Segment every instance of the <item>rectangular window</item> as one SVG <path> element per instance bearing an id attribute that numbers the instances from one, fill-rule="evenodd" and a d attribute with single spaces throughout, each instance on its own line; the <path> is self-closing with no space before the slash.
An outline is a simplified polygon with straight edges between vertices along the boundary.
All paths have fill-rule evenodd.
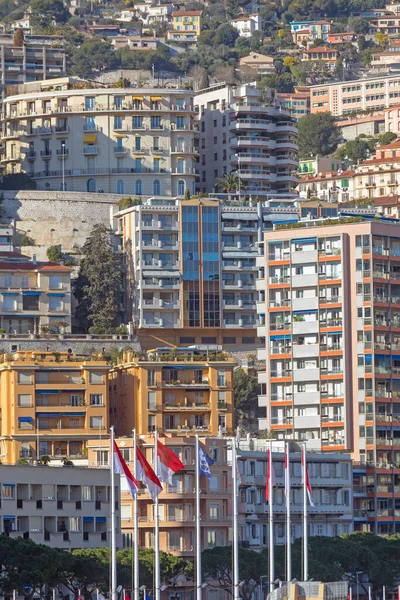
<path id="1" fill-rule="evenodd" d="M 77 532 L 80 531 L 80 517 L 70 517 L 69 530 L 69 531 L 73 532 Z"/>
<path id="2" fill-rule="evenodd" d="M 28 407 L 32 406 L 32 398 L 30 394 L 18 394 L 18 406 L 23 407 Z"/>
<path id="3" fill-rule="evenodd" d="M 155 370 L 153 369 L 149 369 L 147 372 L 147 383 L 148 387 L 151 387 L 155 385 Z"/>
<path id="4" fill-rule="evenodd" d="M 23 295 L 23 310 L 39 310 L 39 296 Z"/>
<path id="5" fill-rule="evenodd" d="M 17 301 L 15 296 L 3 296 L 3 310 L 6 311 L 13 311 L 17 309 Z"/>
<path id="6" fill-rule="evenodd" d="M 15 485 L 13 484 L 3 484 L 2 487 L 2 498 L 5 499 L 14 499 L 15 497 Z"/>
<path id="7" fill-rule="evenodd" d="M 101 394 L 90 394 L 90 405 L 93 406 L 102 406 L 103 404 L 103 395 Z"/>
<path id="8" fill-rule="evenodd" d="M 156 408 L 156 392 L 148 392 L 148 409 L 151 410 L 155 410 Z"/>
<path id="9" fill-rule="evenodd" d="M 58 275 L 51 275 L 49 278 L 49 288 L 52 289 L 61 289 L 62 287 L 62 278 Z"/>
<path id="10" fill-rule="evenodd" d="M 91 501 L 93 498 L 93 487 L 88 485 L 83 485 L 82 490 L 82 499 L 85 501 Z"/>
<path id="11" fill-rule="evenodd" d="M 223 387 L 226 386 L 225 370 L 218 370 L 218 380 L 217 384 L 219 387 Z"/>
<path id="12" fill-rule="evenodd" d="M 90 383 L 93 384 L 102 384 L 103 382 L 103 373 L 100 371 L 94 371 L 90 372 Z"/>
<path id="13" fill-rule="evenodd" d="M 18 383 L 21 384 L 31 384 L 32 382 L 32 372 L 20 371 L 18 373 Z"/>
<path id="14" fill-rule="evenodd" d="M 60 297 L 54 297 L 50 296 L 49 299 L 49 310 L 54 311 L 59 311 L 63 310 L 63 299 Z"/>
<path id="15" fill-rule="evenodd" d="M 217 534 L 216 530 L 208 530 L 207 533 L 207 543 L 208 547 L 215 547 L 217 544 Z"/>
<path id="16" fill-rule="evenodd" d="M 90 418 L 90 428 L 93 429 L 103 429 L 103 417 L 101 416 L 93 416 L 91 417 Z"/>
<path id="17" fill-rule="evenodd" d="M 154 415 L 148 415 L 148 432 L 154 432 L 156 427 L 156 416 Z"/>

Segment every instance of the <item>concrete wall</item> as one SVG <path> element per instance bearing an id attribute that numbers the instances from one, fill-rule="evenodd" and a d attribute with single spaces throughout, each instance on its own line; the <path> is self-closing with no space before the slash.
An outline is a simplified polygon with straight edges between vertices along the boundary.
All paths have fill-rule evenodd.
<path id="1" fill-rule="evenodd" d="M 94 225 L 101 223 L 109 225 L 112 212 L 117 210 L 121 196 L 115 194 L 70 192 L 38 191 L 5 191 L 3 200 L 4 216 L 16 220 L 16 226 L 15 245 L 19 247 L 22 236 L 27 235 L 35 242 L 35 246 L 22 246 L 22 252 L 30 256 L 36 254 L 37 260 L 47 260 L 46 252 L 48 247 L 54 245 L 61 245 L 63 252 L 79 253 L 79 249 L 83 246 Z"/>
<path id="2" fill-rule="evenodd" d="M 0 338 L 0 352 L 12 352 L 24 350 L 31 351 L 38 351 L 65 352 L 71 349 L 73 353 L 82 354 L 90 354 L 93 348 L 96 352 L 101 352 L 103 348 L 108 351 L 112 347 L 120 349 L 128 346 L 136 352 L 140 351 L 140 344 L 136 338 L 130 340 L 128 336 L 119 336 L 117 335 L 103 339 L 98 336 L 83 335 L 70 337 L 51 335 L 53 336 L 46 336 L 42 335 L 39 339 L 33 335 L 19 336 L 10 336 L 6 334 L 2 334 Z"/>

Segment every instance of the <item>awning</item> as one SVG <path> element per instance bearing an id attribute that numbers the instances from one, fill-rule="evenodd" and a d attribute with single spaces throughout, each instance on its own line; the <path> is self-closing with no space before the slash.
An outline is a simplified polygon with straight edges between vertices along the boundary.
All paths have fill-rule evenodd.
<path id="1" fill-rule="evenodd" d="M 54 418 L 58 418 L 62 415 L 59 413 L 39 413 L 37 412 L 38 417 Z"/>
<path id="2" fill-rule="evenodd" d="M 174 369 L 181 370 L 195 370 L 193 369 L 199 370 L 203 370 L 203 369 L 195 367 L 192 365 L 172 365 L 170 366 L 164 366 L 161 368 L 166 369 L 171 369 L 176 370 Z"/>
<path id="3" fill-rule="evenodd" d="M 69 413 L 63 413 L 62 412 L 61 417 L 69 417 L 73 416 L 74 417 L 78 417 L 85 416 L 85 412 L 73 412 Z"/>
<path id="4" fill-rule="evenodd" d="M 224 219 L 247 220 L 250 221 L 257 221 L 258 219 L 257 215 L 252 213 L 253 214 L 239 213 L 232 213 L 222 212 L 220 216 Z"/>
<path id="5" fill-rule="evenodd" d="M 1 292 L 3 296 L 18 296 L 19 294 L 19 292 Z"/>
<path id="6" fill-rule="evenodd" d="M 294 314 L 300 314 L 313 313 L 317 313 L 318 311 L 318 309 L 305 309 L 301 310 L 293 311 Z"/>
<path id="7" fill-rule="evenodd" d="M 29 423 L 33 422 L 33 418 L 31 417 L 19 417 L 18 420 L 20 422 L 24 422 Z"/>
<path id="8" fill-rule="evenodd" d="M 152 155 L 153 159 L 162 159 L 162 157 L 157 155 Z"/>
<path id="9" fill-rule="evenodd" d="M 35 318 L 39 315 L 33 315 L 19 314 L 12 313 L 14 314 L 3 314 L 3 317 L 12 318 L 19 318 L 17 319 L 26 318 Z"/>
<path id="10" fill-rule="evenodd" d="M 35 393 L 39 395 L 57 395 L 59 392 L 59 390 L 36 390 L 36 392 Z"/>
<path id="11" fill-rule="evenodd" d="M 96 134 L 91 134 L 89 135 L 84 135 L 84 142 L 89 143 L 95 143 L 97 140 Z"/>
<path id="12" fill-rule="evenodd" d="M 11 521 L 15 521 L 15 516 L 3 516 L 3 520 Z M 9 485 L 7 484 L 2 484 L 5 485 Z"/>
<path id="13" fill-rule="evenodd" d="M 141 155 L 133 155 L 133 158 L 136 159 L 143 159 L 143 156 Z"/>
<path id="14" fill-rule="evenodd" d="M 133 96 L 132 99 L 134 101 L 143 101 L 143 96 Z"/>
<path id="15" fill-rule="evenodd" d="M 257 251 L 253 251 L 252 253 L 248 252 L 234 252 L 234 251 L 229 253 L 225 251 L 222 254 L 223 258 L 256 258 L 257 256 Z"/>
<path id="16" fill-rule="evenodd" d="M 153 96 L 149 98 L 151 99 L 149 100 L 154 101 L 162 101 L 162 97 L 160 96 Z"/>
<path id="17" fill-rule="evenodd" d="M 2 483 L 3 487 L 15 487 L 16 484 L 12 483 L 3 483 L 3 485 Z M 14 518 L 12 517 L 6 517 L 9 518 Z"/>
<path id="18" fill-rule="evenodd" d="M 274 340 L 289 339 L 291 336 L 291 334 L 288 334 L 284 335 L 272 335 L 270 336 L 270 340 Z"/>
<path id="19" fill-rule="evenodd" d="M 94 522 L 94 517 L 85 517 L 84 515 L 83 520 L 83 522 Z"/>
<path id="20" fill-rule="evenodd" d="M 302 238 L 292 239 L 291 242 L 294 243 L 314 243 L 318 240 L 317 239 L 316 237 L 311 237 L 309 238 Z"/>
<path id="21" fill-rule="evenodd" d="M 106 517 L 96 517 L 96 523 L 104 522 L 105 524 L 106 520 Z"/>
<path id="22" fill-rule="evenodd" d="M 64 297 L 65 295 L 65 293 L 49 293 L 46 295 L 53 297 Z"/>
<path id="23" fill-rule="evenodd" d="M 38 291 L 22 291 L 22 294 L 25 296 L 40 296 L 42 292 Z"/>
<path id="24" fill-rule="evenodd" d="M 122 133 L 114 133 L 114 137 L 118 139 L 125 138 L 127 137 L 127 135 Z"/>

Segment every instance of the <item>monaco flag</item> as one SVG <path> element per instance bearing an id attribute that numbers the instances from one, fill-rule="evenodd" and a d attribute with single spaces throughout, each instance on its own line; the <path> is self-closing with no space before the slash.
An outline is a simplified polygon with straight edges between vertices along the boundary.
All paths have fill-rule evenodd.
<path id="1" fill-rule="evenodd" d="M 162 490 L 162 486 L 157 476 L 141 451 L 138 446 L 136 449 L 136 473 L 138 480 L 142 482 L 147 488 L 154 502 L 158 495 Z"/>
<path id="2" fill-rule="evenodd" d="M 185 467 L 177 455 L 165 445 L 158 441 L 157 443 L 158 465 L 159 481 L 168 483 L 172 486 L 172 476 L 179 471 Z"/>
<path id="3" fill-rule="evenodd" d="M 272 461 L 272 451 L 268 449 L 268 463 L 267 467 L 266 488 L 266 500 L 269 501 L 269 487 L 273 488 L 276 484 L 276 479 Z"/>
<path id="4" fill-rule="evenodd" d="M 305 449 L 303 446 L 302 451 L 301 458 L 303 473 L 303 482 L 304 484 L 304 479 L 305 477 L 305 481 L 307 493 L 310 505 L 313 507 L 315 506 L 313 501 L 312 494 L 312 489 L 310 483 L 308 469 L 306 462 L 306 456 Z"/>
<path id="5" fill-rule="evenodd" d="M 114 472 L 125 475 L 126 481 L 129 487 L 133 499 L 137 493 L 139 484 L 133 476 L 126 463 L 114 439 Z"/>
<path id="6" fill-rule="evenodd" d="M 284 461 L 285 485 L 285 501 L 287 506 L 290 505 L 290 481 L 289 460 L 289 444 L 286 444 L 286 447 Z"/>

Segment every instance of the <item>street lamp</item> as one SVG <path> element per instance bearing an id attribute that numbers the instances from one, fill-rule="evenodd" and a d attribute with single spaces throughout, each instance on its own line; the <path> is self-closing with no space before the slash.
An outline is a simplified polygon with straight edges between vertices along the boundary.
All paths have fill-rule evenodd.
<path id="1" fill-rule="evenodd" d="M 261 577 L 260 575 L 259 593 L 259 600 L 264 600 L 263 587 L 263 580 L 266 579 L 268 580 L 268 575 L 262 575 Z"/>
<path id="2" fill-rule="evenodd" d="M 363 574 L 363 571 L 358 571 L 355 573 L 356 577 L 356 594 L 357 600 L 359 600 L 359 575 Z"/>

